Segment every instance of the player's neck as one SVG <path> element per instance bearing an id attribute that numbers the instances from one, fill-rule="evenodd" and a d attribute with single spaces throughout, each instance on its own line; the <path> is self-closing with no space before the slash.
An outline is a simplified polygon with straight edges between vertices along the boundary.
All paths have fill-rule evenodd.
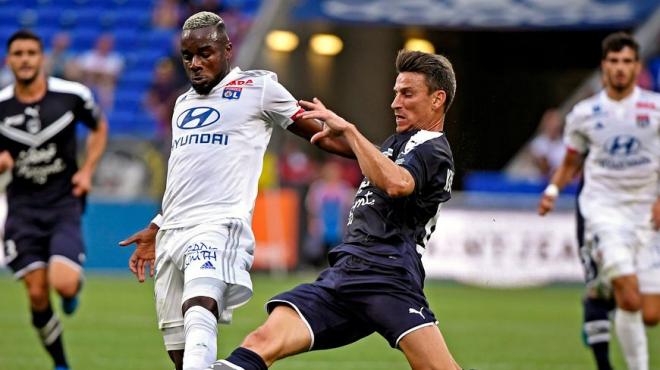
<path id="1" fill-rule="evenodd" d="M 439 132 L 443 131 L 444 123 L 444 115 L 443 115 L 438 118 L 426 124 L 422 125 L 421 124 L 418 128 L 422 130 Z"/>
<path id="2" fill-rule="evenodd" d="M 636 85 L 633 84 L 628 87 L 622 90 L 619 90 L 611 87 L 607 87 L 606 89 L 606 93 L 609 98 L 616 101 L 620 101 L 628 97 L 634 92 L 635 88 Z"/>
<path id="3" fill-rule="evenodd" d="M 22 83 L 18 81 L 15 84 L 15 95 L 16 99 L 23 103 L 30 104 L 38 101 L 42 99 L 46 93 L 47 89 L 47 82 L 45 77 L 42 73 L 29 83 Z"/>

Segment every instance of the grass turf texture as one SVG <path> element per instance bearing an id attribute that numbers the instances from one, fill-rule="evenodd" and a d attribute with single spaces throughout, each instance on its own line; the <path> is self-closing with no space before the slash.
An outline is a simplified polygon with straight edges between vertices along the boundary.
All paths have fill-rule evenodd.
<path id="1" fill-rule="evenodd" d="M 492 370 L 545 369 L 580 370 L 594 368 L 588 350 L 582 345 L 580 337 L 580 286 L 556 286 L 541 288 L 513 290 L 480 289 L 456 284 L 428 281 L 426 292 L 450 348 L 459 362 L 466 369 Z M 163 347 L 161 337 L 156 327 L 152 283 L 139 284 L 127 275 L 90 274 L 86 282 L 79 311 L 71 318 L 62 316 L 58 297 L 53 300 L 64 324 L 66 349 L 73 370 L 136 370 L 173 369 Z M 22 286 L 5 273 L 0 274 L 0 370 L 51 369 L 51 363 L 30 325 L 27 298 Z M 365 370 L 408 369 L 403 353 L 391 349 L 381 337 L 373 335 L 345 348 L 303 354 L 277 363 L 272 369 Z M 255 295 L 249 304 L 235 311 L 233 325 L 220 327 L 219 356 L 227 355 L 249 331 L 257 327 L 266 318 L 262 305 L 270 296 L 304 282 L 314 280 L 312 275 L 277 278 L 258 274 L 254 276 Z M 660 328 L 649 330 L 649 344 L 651 356 L 651 369 L 660 369 Z M 614 343 L 613 358 L 615 369 L 626 369 L 618 348 Z"/>

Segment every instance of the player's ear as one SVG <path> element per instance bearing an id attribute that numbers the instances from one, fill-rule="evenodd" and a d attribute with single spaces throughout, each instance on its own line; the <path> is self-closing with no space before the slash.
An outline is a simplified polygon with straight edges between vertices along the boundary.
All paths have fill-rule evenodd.
<path id="1" fill-rule="evenodd" d="M 446 92 L 443 90 L 436 90 L 436 91 L 432 93 L 433 97 L 432 102 L 433 109 L 436 110 L 440 109 L 444 104 L 446 100 Z"/>

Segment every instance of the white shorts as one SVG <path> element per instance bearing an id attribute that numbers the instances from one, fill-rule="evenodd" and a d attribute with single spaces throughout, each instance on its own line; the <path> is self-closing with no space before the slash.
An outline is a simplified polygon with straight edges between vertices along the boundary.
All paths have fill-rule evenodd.
<path id="1" fill-rule="evenodd" d="M 649 243 L 647 247 L 641 249 L 637 255 L 638 277 L 641 294 L 660 294 L 660 232 L 655 232 L 651 242 Z"/>
<path id="2" fill-rule="evenodd" d="M 162 230 L 158 232 L 156 241 L 155 284 L 155 295 L 159 329 L 163 329 L 183 327 L 182 305 L 187 299 L 197 296 L 209 296 L 216 299 L 217 287 L 191 283 L 195 279 L 202 278 L 199 282 L 218 281 L 218 286 L 226 285 L 219 307 L 220 321 L 227 323 L 231 317 L 231 310 L 247 302 L 252 297 L 252 284 L 249 273 L 252 264 L 255 240 L 251 229 L 243 220 L 229 219 L 221 224 L 206 224 L 192 227 Z"/>
<path id="3" fill-rule="evenodd" d="M 638 275 L 641 293 L 660 292 L 660 238 L 658 233 L 653 231 L 650 224 L 646 226 L 603 224 L 592 225 L 587 221 L 586 241 L 591 244 L 591 256 L 598 266 L 599 278 L 608 282 L 617 277 L 627 275 Z"/>

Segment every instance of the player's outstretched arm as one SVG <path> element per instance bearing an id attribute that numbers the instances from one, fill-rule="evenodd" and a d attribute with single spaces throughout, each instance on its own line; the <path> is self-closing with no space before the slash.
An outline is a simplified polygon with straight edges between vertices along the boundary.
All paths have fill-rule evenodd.
<path id="1" fill-rule="evenodd" d="M 309 141 L 314 135 L 323 130 L 323 124 L 317 120 L 313 119 L 307 119 L 298 117 L 287 129 L 289 131 Z M 328 137 L 314 143 L 320 148 L 328 152 L 352 159 L 356 158 L 352 150 L 344 138 L 340 137 Z"/>
<path id="2" fill-rule="evenodd" d="M 135 250 L 129 259 L 128 265 L 130 270 L 137 278 L 139 282 L 144 282 L 146 277 L 146 272 L 147 264 L 149 267 L 149 273 L 150 277 L 154 277 L 155 249 L 156 234 L 160 228 L 154 223 L 152 223 L 144 229 L 139 231 L 128 238 L 119 242 L 119 245 L 123 247 L 136 243 L 136 248 Z"/>
<path id="3" fill-rule="evenodd" d="M 312 143 L 331 138 L 341 137 L 345 139 L 357 158 L 362 172 L 371 182 L 375 186 L 384 191 L 391 197 L 400 197 L 409 195 L 414 191 L 415 182 L 411 174 L 404 168 L 397 165 L 388 158 L 382 155 L 380 151 L 359 132 L 355 126 L 326 108 L 319 99 L 314 98 L 312 102 L 300 101 L 301 106 L 309 110 L 301 114 L 302 118 L 317 119 L 325 123 L 324 129 L 311 138 Z"/>
<path id="4" fill-rule="evenodd" d="M 546 188 L 541 197 L 538 207 L 538 213 L 542 216 L 551 211 L 554 207 L 555 201 L 561 190 L 575 177 L 582 166 L 583 160 L 583 154 L 569 148 L 566 152 L 563 162 L 553 175 L 549 184 Z"/>
<path id="5" fill-rule="evenodd" d="M 6 150 L 0 152 L 0 173 L 4 173 L 4 172 L 12 169 L 14 165 L 14 161 L 10 153 Z"/>

